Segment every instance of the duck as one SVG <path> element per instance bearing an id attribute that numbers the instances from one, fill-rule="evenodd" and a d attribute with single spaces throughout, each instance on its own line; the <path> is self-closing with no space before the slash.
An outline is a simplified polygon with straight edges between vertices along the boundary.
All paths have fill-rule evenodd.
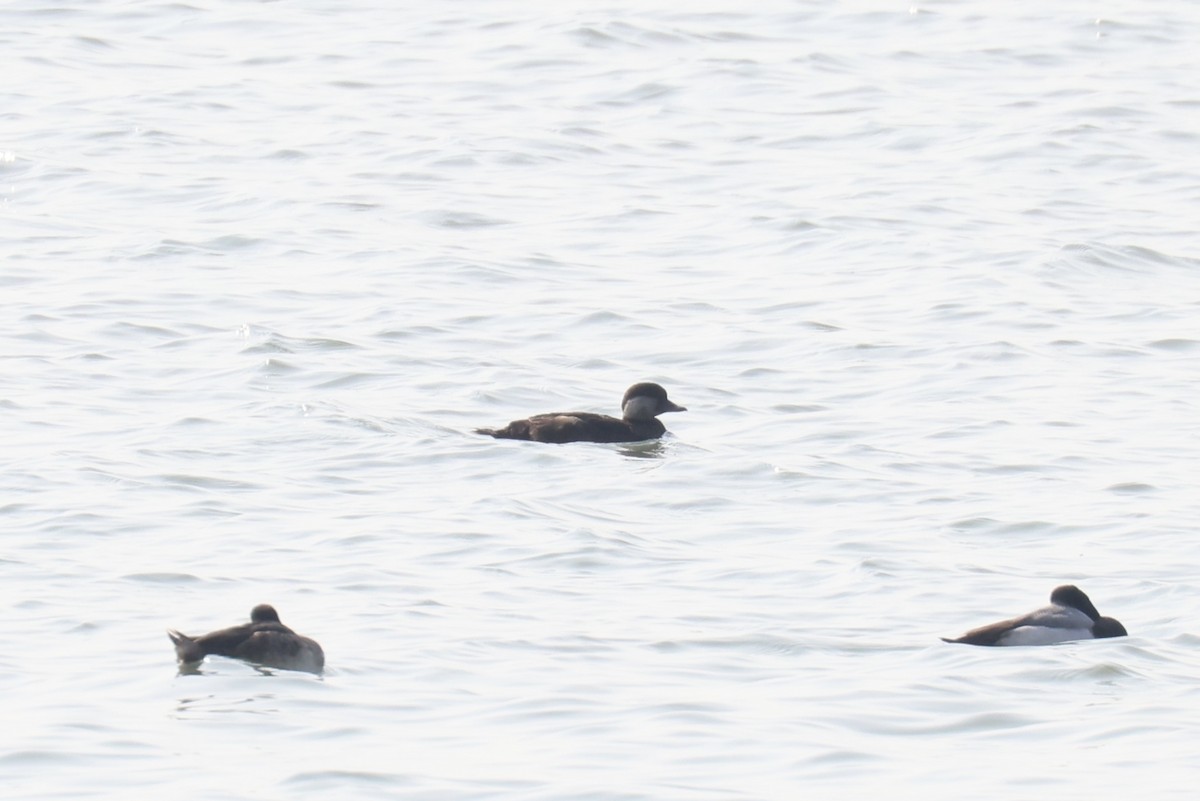
<path id="1" fill-rule="evenodd" d="M 665 426 L 656 418 L 663 413 L 687 411 L 685 407 L 672 403 L 662 385 L 650 382 L 640 382 L 629 387 L 621 401 L 622 415 L 620 419 L 606 415 L 587 412 L 565 412 L 540 414 L 524 419 L 512 421 L 502 428 L 478 428 L 474 432 L 496 438 L 555 443 L 586 442 L 607 443 L 635 442 L 660 438 L 666 431 Z"/>
<path id="2" fill-rule="evenodd" d="M 1067 641 L 1127 636 L 1127 631 L 1119 621 L 1110 617 L 1102 617 L 1086 594 L 1075 585 L 1063 585 L 1054 589 L 1050 597 L 1050 605 L 1021 616 L 972 629 L 958 638 L 941 638 L 946 642 L 985 646 L 1014 646 L 1049 645 Z"/>
<path id="3" fill-rule="evenodd" d="M 276 610 L 270 604 L 260 604 L 251 610 L 249 623 L 215 631 L 198 637 L 191 637 L 174 630 L 168 630 L 168 635 L 175 646 L 177 658 L 182 665 L 198 663 L 210 654 L 236 658 L 267 667 L 320 674 L 323 670 L 325 659 L 321 646 L 314 640 L 299 635 L 282 623 Z"/>

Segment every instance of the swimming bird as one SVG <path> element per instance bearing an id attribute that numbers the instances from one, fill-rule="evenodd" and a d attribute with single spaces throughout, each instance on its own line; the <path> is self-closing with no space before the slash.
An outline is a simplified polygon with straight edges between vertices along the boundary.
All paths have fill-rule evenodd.
<path id="1" fill-rule="evenodd" d="M 1046 645 L 1073 640 L 1127 636 L 1127 631 L 1120 622 L 1112 618 L 1101 616 L 1086 594 L 1074 585 L 1065 585 L 1055 588 L 1050 597 L 1050 605 L 1021 616 L 976 628 L 955 639 L 941 638 L 947 642 L 986 646 Z"/>
<path id="2" fill-rule="evenodd" d="M 167 634 L 175 645 L 177 657 L 181 663 L 197 663 L 210 654 L 236 658 L 273 668 L 321 673 L 324 666 L 324 653 L 319 644 L 312 639 L 298 635 L 282 623 L 275 609 L 266 603 L 252 609 L 250 623 L 219 630 L 194 638 L 170 629 Z"/>
<path id="3" fill-rule="evenodd" d="M 644 441 L 661 437 L 667 431 L 656 416 L 668 412 L 681 412 L 687 409 L 670 401 L 664 388 L 656 383 L 636 383 L 627 390 L 622 400 L 622 419 L 586 412 L 545 413 L 512 422 L 500 429 L 479 428 L 474 432 L 498 438 L 535 441 L 550 443 L 564 443 L 581 441 L 607 443 Z"/>

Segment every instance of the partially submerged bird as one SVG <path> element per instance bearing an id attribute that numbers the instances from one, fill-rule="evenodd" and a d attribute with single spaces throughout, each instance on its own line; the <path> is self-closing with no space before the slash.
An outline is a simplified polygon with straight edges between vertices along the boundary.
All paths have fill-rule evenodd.
<path id="1" fill-rule="evenodd" d="M 656 383 L 642 382 L 629 387 L 622 400 L 622 418 L 587 412 L 570 412 L 539 414 L 526 419 L 512 421 L 507 426 L 498 429 L 480 428 L 475 432 L 499 438 L 555 443 L 564 443 L 581 441 L 605 443 L 634 442 L 659 438 L 667 431 L 657 417 L 661 413 L 686 411 L 685 407 L 679 406 L 669 400 L 665 389 Z"/>
<path id="2" fill-rule="evenodd" d="M 1074 585 L 1064 585 L 1056 588 L 1050 596 L 1051 604 L 1022 616 L 976 628 L 955 639 L 941 638 L 947 642 L 986 646 L 1046 645 L 1073 640 L 1127 636 L 1127 631 L 1117 619 L 1101 616 L 1086 594 Z"/>
<path id="3" fill-rule="evenodd" d="M 324 654 L 319 644 L 313 640 L 299 635 L 280 622 L 278 614 L 272 606 L 262 603 L 251 610 L 251 622 L 213 632 L 193 638 L 174 630 L 168 630 L 168 635 L 175 645 L 177 657 L 182 664 L 197 663 L 210 654 L 236 658 L 273 668 L 320 673 L 324 666 Z"/>

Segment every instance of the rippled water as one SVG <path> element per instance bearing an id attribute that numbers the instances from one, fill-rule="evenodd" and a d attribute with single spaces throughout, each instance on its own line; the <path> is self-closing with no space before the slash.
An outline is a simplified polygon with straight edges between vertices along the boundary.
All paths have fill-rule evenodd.
<path id="1" fill-rule="evenodd" d="M 627 4 L 211 2 L 17 3 L 0 8 L 0 63 L 9 79 L 0 116 L 4 465 L 0 680 L 10 723 L 0 735 L 0 779 L 13 797 L 667 799 L 1130 797 L 1192 797 L 1195 785 L 1196 588 L 1198 271 L 1200 6 L 1184 3 L 893 3 Z M 626 385 L 657 379 L 688 412 L 663 418 L 672 433 L 659 444 L 546 446 L 479 438 L 470 429 L 556 408 L 615 412 Z M 197 633 L 241 621 L 261 601 L 326 648 L 324 678 L 210 658 L 199 675 L 178 675 L 165 628 Z M 1034 649 L 975 649 L 938 640 L 1042 604 L 1055 584 L 1078 583 L 1131 637 Z"/>

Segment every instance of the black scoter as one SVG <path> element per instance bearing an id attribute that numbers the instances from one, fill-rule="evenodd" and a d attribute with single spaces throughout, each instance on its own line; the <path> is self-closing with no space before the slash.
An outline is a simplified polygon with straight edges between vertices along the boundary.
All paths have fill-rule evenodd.
<path id="1" fill-rule="evenodd" d="M 685 407 L 680 406 L 670 401 L 664 388 L 655 383 L 643 382 L 629 387 L 622 400 L 622 418 L 587 412 L 570 412 L 539 414 L 526 419 L 516 420 L 499 429 L 481 428 L 475 432 L 497 438 L 536 441 L 550 443 L 589 442 L 607 443 L 634 442 L 659 438 L 667 431 L 657 417 L 661 413 L 686 411 Z"/>
<path id="2" fill-rule="evenodd" d="M 1123 625 L 1115 619 L 1101 616 L 1086 594 L 1074 585 L 1064 585 L 1056 588 L 1051 594 L 1050 605 L 1021 616 L 976 628 L 957 638 L 941 638 L 947 642 L 986 646 L 1048 645 L 1073 640 L 1126 636 L 1127 632 Z"/>
<path id="3" fill-rule="evenodd" d="M 177 657 L 181 663 L 196 663 L 211 654 L 240 659 L 268 667 L 321 674 L 324 666 L 324 653 L 319 644 L 312 639 L 298 635 L 293 630 L 281 623 L 277 612 L 271 605 L 260 604 L 251 611 L 251 622 L 213 632 L 193 638 L 174 630 L 167 631 L 175 646 Z"/>

